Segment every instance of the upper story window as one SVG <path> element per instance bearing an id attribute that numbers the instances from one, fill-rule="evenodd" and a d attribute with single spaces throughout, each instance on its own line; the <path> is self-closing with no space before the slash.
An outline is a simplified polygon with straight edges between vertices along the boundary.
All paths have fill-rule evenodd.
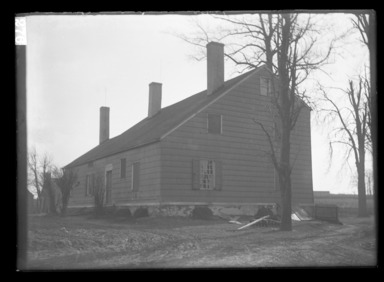
<path id="1" fill-rule="evenodd" d="M 271 79 L 264 77 L 260 77 L 260 93 L 261 95 L 266 96 L 270 94 L 272 89 L 271 90 L 272 86 L 271 83 Z"/>
<path id="2" fill-rule="evenodd" d="M 217 134 L 222 134 L 222 115 L 216 114 L 208 114 L 208 119 L 207 123 L 208 129 L 208 133 Z"/>

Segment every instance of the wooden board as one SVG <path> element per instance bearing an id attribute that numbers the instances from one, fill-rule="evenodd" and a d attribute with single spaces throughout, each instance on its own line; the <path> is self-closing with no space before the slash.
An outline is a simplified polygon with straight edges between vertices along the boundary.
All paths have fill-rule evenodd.
<path id="1" fill-rule="evenodd" d="M 243 226 L 237 229 L 240 230 L 246 228 L 257 223 L 258 222 L 259 222 L 269 217 L 269 215 L 262 217 L 254 221 Z"/>

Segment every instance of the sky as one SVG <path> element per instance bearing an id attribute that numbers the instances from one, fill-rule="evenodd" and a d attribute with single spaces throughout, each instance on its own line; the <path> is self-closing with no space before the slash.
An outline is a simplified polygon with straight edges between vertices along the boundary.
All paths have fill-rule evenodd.
<path id="1" fill-rule="evenodd" d="M 194 47 L 177 37 L 175 33 L 191 35 L 197 28 L 191 23 L 193 15 L 162 14 L 164 15 L 41 15 L 27 16 L 27 140 L 29 148 L 35 147 L 38 152 L 50 154 L 57 166 L 62 167 L 99 144 L 99 107 L 104 106 L 110 107 L 110 137 L 117 136 L 147 116 L 148 108 L 148 85 L 152 82 L 162 82 L 162 108 L 206 89 L 206 60 L 196 61 L 190 57 L 197 51 Z M 332 168 L 328 169 L 329 165 L 328 142 L 326 136 L 327 128 L 316 119 L 316 115 L 312 114 L 311 130 L 312 140 L 312 161 L 314 190 L 326 190 L 335 193 L 350 193 L 351 170 L 347 168 L 340 170 L 340 159 L 334 158 Z M 367 55 L 362 45 L 352 39 L 339 50 L 340 56 L 327 68 L 328 76 L 323 78 L 331 81 L 335 85 L 343 85 L 345 79 L 367 59 Z M 329 15 L 326 21 L 337 30 L 345 29 L 351 23 L 345 14 Z M 214 30 L 219 25 L 209 16 L 205 15 L 198 18 Z M 237 75 L 233 67 L 226 62 L 225 80 Z"/>

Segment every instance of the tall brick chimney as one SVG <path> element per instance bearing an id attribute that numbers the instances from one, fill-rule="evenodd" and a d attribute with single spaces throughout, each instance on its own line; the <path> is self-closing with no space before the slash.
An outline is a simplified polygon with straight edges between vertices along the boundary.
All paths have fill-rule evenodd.
<path id="1" fill-rule="evenodd" d="M 148 113 L 148 117 L 152 117 L 153 116 L 161 110 L 162 90 L 162 84 L 157 82 L 153 82 L 149 84 L 149 96 Z"/>
<path id="2" fill-rule="evenodd" d="M 99 140 L 99 144 L 100 144 L 108 140 L 109 138 L 109 115 L 110 109 L 111 108 L 102 106 L 101 108 L 100 106 L 100 125 Z"/>
<path id="3" fill-rule="evenodd" d="M 209 95 L 216 91 L 219 87 L 223 85 L 224 81 L 224 44 L 216 42 L 211 42 L 206 45 L 207 51 L 207 94 Z"/>

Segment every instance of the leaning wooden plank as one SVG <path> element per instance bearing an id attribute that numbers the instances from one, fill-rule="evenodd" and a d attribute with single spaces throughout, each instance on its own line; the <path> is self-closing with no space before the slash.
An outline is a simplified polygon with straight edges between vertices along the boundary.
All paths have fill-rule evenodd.
<path id="1" fill-rule="evenodd" d="M 242 223 L 238 221 L 234 220 L 230 220 L 232 221 L 229 221 L 229 223 L 232 223 L 241 225 Z"/>
<path id="2" fill-rule="evenodd" d="M 230 220 L 234 220 L 236 221 L 241 217 L 239 216 L 230 216 Z"/>
<path id="3" fill-rule="evenodd" d="M 243 226 L 237 229 L 240 230 L 246 228 L 252 225 L 265 219 L 269 217 L 269 215 L 262 217 L 254 221 Z"/>

